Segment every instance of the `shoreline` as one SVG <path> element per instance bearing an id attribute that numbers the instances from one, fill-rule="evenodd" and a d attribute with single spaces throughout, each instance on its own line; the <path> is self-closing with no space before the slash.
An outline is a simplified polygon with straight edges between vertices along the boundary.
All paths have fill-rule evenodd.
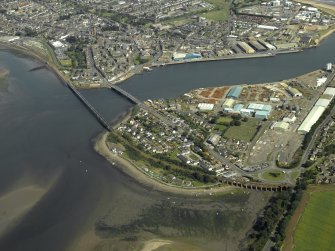
<path id="1" fill-rule="evenodd" d="M 216 184 L 209 186 L 187 188 L 189 187 L 182 187 L 169 184 L 148 175 L 134 164 L 128 160 L 123 158 L 118 155 L 111 153 L 106 144 L 106 140 L 108 133 L 106 131 L 99 134 L 95 140 L 94 148 L 96 152 L 105 158 L 109 162 L 124 173 L 128 175 L 136 181 L 145 186 L 157 191 L 169 193 L 174 194 L 192 196 L 208 196 L 222 194 L 226 194 L 237 190 L 236 187 L 220 184 Z"/>
<path id="2" fill-rule="evenodd" d="M 316 45 L 310 46 L 305 48 L 301 47 L 284 50 L 279 50 L 249 54 L 231 55 L 224 56 L 211 58 L 203 58 L 190 60 L 174 61 L 163 63 L 153 62 L 148 65 L 144 65 L 139 72 L 131 71 L 126 72 L 123 76 L 118 77 L 115 81 L 109 82 L 110 84 L 114 85 L 120 84 L 138 74 L 142 74 L 146 71 L 143 68 L 145 66 L 153 68 L 159 67 L 167 65 L 173 65 L 193 63 L 200 63 L 217 61 L 247 59 L 261 58 L 274 57 L 278 55 L 285 54 L 298 53 L 302 52 L 307 49 L 318 47 L 323 41 L 335 32 L 335 25 L 329 30 L 325 34 L 321 35 Z M 2 46 L 8 49 L 12 50 L 17 51 L 38 60 L 42 62 L 47 62 L 46 68 L 54 72 L 59 79 L 65 84 L 72 83 L 77 89 L 91 89 L 106 88 L 106 86 L 100 84 L 100 86 L 83 86 L 79 83 L 73 82 L 69 79 L 67 79 L 58 67 L 53 61 L 48 58 L 44 58 L 36 52 L 31 51 L 27 48 L 16 45 L 9 42 L 0 41 L 0 47 Z M 293 0 L 296 2 L 316 7 L 325 12 L 335 17 L 335 5 L 331 5 L 326 3 L 313 0 Z M 49 56 L 52 57 L 48 51 L 47 57 Z"/>
<path id="3" fill-rule="evenodd" d="M 67 86 L 70 81 L 71 80 L 66 79 L 60 72 L 60 71 L 54 63 L 49 61 L 47 58 L 43 58 L 43 56 L 41 55 L 39 55 L 35 52 L 28 51 L 28 48 L 20 47 L 16 45 L 11 44 L 0 41 L 0 48 L 1 46 L 8 50 L 11 50 L 15 52 L 21 53 L 25 55 L 33 58 L 41 63 L 48 63 L 45 65 L 45 69 L 46 68 L 55 74 L 58 79 L 65 85 Z"/>
<path id="4" fill-rule="evenodd" d="M 335 5 L 332 5 L 321 1 L 309 0 L 293 0 L 296 2 L 315 7 L 331 15 L 335 15 Z"/>

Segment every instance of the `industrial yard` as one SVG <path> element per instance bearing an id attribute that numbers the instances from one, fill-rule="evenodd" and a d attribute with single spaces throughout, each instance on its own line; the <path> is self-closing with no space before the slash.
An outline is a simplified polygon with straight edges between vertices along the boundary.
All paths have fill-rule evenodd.
<path id="1" fill-rule="evenodd" d="M 216 177 L 241 182 L 257 182 L 275 184 L 291 184 L 295 182 L 300 168 L 299 164 L 301 159 L 307 157 L 303 150 L 303 145 L 309 133 L 315 129 L 314 125 L 332 105 L 335 94 L 334 72 L 332 64 L 328 64 L 325 68 L 295 78 L 273 83 L 266 83 L 249 85 L 245 84 L 230 86 L 203 88 L 193 90 L 176 99 L 160 100 L 148 100 L 144 103 L 172 122 L 172 126 L 141 109 L 133 113 L 130 119 L 118 126 L 117 133 L 111 133 L 110 139 L 117 139 L 114 145 L 110 147 L 113 152 L 130 160 L 143 171 L 156 178 L 170 184 L 192 187 L 207 183 L 215 183 Z M 127 147 L 120 150 L 121 145 Z"/>

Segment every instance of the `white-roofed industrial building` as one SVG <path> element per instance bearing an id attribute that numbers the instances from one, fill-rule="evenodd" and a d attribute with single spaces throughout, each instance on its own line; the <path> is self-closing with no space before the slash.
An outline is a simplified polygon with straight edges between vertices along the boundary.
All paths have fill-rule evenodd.
<path id="1" fill-rule="evenodd" d="M 333 98 L 335 95 L 335 88 L 331 87 L 327 87 L 323 94 L 327 95 L 331 95 Z"/>
<path id="2" fill-rule="evenodd" d="M 315 105 L 316 106 L 321 106 L 326 107 L 330 104 L 331 100 L 329 99 L 320 98 L 320 100 L 319 98 Z"/>
<path id="3" fill-rule="evenodd" d="M 300 126 L 297 131 L 300 133 L 308 133 L 313 125 L 314 125 L 321 116 L 325 110 L 326 108 L 322 106 L 314 106 L 307 116 L 306 117 Z"/>
<path id="4" fill-rule="evenodd" d="M 209 111 L 213 110 L 214 106 L 214 104 L 206 103 L 199 103 L 198 105 L 198 109 L 201 111 Z"/>
<path id="5" fill-rule="evenodd" d="M 281 121 L 282 122 L 277 122 L 273 123 L 273 125 L 271 127 L 272 129 L 280 131 L 287 131 L 289 128 L 289 123 Z"/>
<path id="6" fill-rule="evenodd" d="M 287 91 L 294 97 L 301 97 L 303 96 L 301 92 L 295 88 L 290 87 L 286 89 L 288 90 Z"/>
<path id="7" fill-rule="evenodd" d="M 224 108 L 232 108 L 234 104 L 235 100 L 230 98 L 226 99 L 222 106 Z"/>

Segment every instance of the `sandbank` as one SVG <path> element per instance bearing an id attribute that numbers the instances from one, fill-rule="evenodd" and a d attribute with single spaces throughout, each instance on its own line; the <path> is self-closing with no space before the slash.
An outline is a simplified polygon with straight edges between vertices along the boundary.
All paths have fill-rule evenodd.
<path id="1" fill-rule="evenodd" d="M 36 186 L 28 186 L 26 187 L 20 188 L 10 192 L 1 197 L 0 198 L 0 234 L 6 231 L 9 227 L 14 226 L 16 222 L 40 200 L 47 190 Z"/>

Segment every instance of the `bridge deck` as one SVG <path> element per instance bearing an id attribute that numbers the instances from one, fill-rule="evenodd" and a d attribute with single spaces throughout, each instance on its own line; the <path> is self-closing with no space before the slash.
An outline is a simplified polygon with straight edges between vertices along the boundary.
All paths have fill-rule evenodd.
<path id="1" fill-rule="evenodd" d="M 99 114 L 99 113 L 89 102 L 72 84 L 68 83 L 68 86 L 73 92 L 86 106 L 96 117 L 99 121 L 107 130 L 111 131 L 112 129 L 110 125 L 108 123 L 104 118 L 103 116 Z"/>

